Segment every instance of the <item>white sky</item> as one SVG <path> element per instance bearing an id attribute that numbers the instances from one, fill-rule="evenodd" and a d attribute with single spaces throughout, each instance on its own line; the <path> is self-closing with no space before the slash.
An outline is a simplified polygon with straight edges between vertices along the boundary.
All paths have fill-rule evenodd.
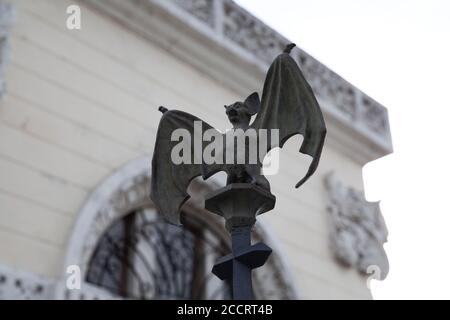
<path id="1" fill-rule="evenodd" d="M 372 291 L 375 299 L 407 299 L 450 298 L 450 200 L 449 146 L 450 128 L 450 1 L 370 0 L 236 0 L 239 4 L 294 42 L 300 47 L 388 108 L 395 153 L 366 165 L 363 169 L 366 197 L 370 201 L 381 200 L 381 208 L 390 232 L 389 241 L 385 246 L 390 262 L 390 273 L 384 282 L 372 281 Z"/>

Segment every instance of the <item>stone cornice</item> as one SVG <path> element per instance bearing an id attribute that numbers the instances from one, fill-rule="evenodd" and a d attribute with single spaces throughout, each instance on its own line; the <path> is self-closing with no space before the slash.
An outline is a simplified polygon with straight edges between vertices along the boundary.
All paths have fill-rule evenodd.
<path id="1" fill-rule="evenodd" d="M 194 66 L 245 97 L 250 91 L 261 90 L 256 84 L 261 85 L 270 62 L 290 41 L 269 27 L 231 0 L 132 0 L 128 1 L 112 0 L 80 0 L 111 16 L 117 21 L 135 32 L 156 43 L 166 50 Z M 327 142 L 337 146 L 352 158 L 363 164 L 392 152 L 392 146 L 387 109 L 321 63 L 299 48 L 294 48 L 291 54 L 298 63 L 313 89 L 324 112 L 329 133 Z"/>

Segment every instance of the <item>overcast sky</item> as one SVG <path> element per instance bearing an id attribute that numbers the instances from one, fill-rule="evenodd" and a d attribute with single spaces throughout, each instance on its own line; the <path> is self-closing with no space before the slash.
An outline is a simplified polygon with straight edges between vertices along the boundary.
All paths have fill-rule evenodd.
<path id="1" fill-rule="evenodd" d="M 384 282 L 372 281 L 374 299 L 407 298 L 450 298 L 450 200 L 450 173 L 447 165 L 450 161 L 449 143 L 450 133 L 450 88 L 450 1 L 370 0 L 237 0 L 238 3 L 323 63 L 388 108 L 395 153 L 364 166 L 364 178 L 366 197 L 369 201 L 381 200 L 381 207 L 390 233 L 388 242 L 385 246 L 391 265 L 390 273 Z"/>

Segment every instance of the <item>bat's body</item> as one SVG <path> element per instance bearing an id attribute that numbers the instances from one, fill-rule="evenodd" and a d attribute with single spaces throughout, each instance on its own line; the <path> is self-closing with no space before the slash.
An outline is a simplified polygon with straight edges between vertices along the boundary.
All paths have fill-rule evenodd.
<path id="1" fill-rule="evenodd" d="M 248 183 L 255 184 L 270 191 L 270 186 L 269 182 L 265 177 L 265 176 L 261 174 L 261 167 L 256 164 L 237 164 L 235 165 L 231 165 L 227 171 L 227 185 L 233 183 Z"/>
<path id="2" fill-rule="evenodd" d="M 245 132 L 249 130 L 271 130 L 275 129 L 279 131 L 277 138 L 268 137 L 267 150 L 258 150 L 258 156 L 267 154 L 272 148 L 281 147 L 291 136 L 301 133 L 304 137 L 300 152 L 310 155 L 313 159 L 305 176 L 297 183 L 296 187 L 302 185 L 314 172 L 317 167 L 324 142 L 326 131 L 325 125 L 321 111 L 311 88 L 304 78 L 296 63 L 288 54 L 294 45 L 287 46 L 284 52 L 275 58 L 268 71 L 265 81 L 261 101 L 257 92 L 251 94 L 244 102 L 236 102 L 225 107 L 226 114 L 234 129 L 241 129 Z M 246 162 L 242 164 L 217 163 L 207 164 L 203 161 L 199 164 L 176 164 L 171 161 L 171 151 L 177 143 L 171 140 L 172 131 L 182 128 L 194 137 L 194 125 L 195 121 L 201 121 L 203 130 L 213 129 L 209 124 L 190 114 L 181 111 L 159 108 L 164 113 L 159 125 L 152 164 L 152 174 L 151 197 L 158 209 L 170 222 L 178 224 L 181 206 L 189 197 L 186 191 L 191 180 L 200 175 L 205 179 L 220 171 L 225 171 L 227 175 L 227 184 L 236 183 L 253 183 L 270 191 L 269 181 L 261 174 L 262 158 L 254 163 Z M 235 155 L 241 152 L 248 153 L 248 141 L 244 150 L 234 151 Z M 203 140 L 202 150 L 208 147 L 208 143 Z M 256 136 L 256 142 L 259 148 L 260 137 Z M 252 115 L 256 115 L 255 120 L 250 124 Z M 192 148 L 192 158 L 195 156 Z M 224 136 L 217 132 L 217 136 Z"/>
<path id="3" fill-rule="evenodd" d="M 261 173 L 261 163 L 253 164 L 235 164 L 227 165 L 227 185 L 233 183 L 250 183 L 258 185 L 270 191 L 270 185 L 267 179 Z M 255 129 L 250 126 L 250 121 L 252 114 L 252 103 L 260 103 L 257 94 L 253 94 L 244 102 L 237 102 L 228 106 L 225 105 L 225 110 L 230 122 L 233 126 L 233 129 L 242 129 L 245 133 L 248 129 L 253 130 Z M 247 159 L 248 157 L 248 141 L 246 141 L 246 149 L 243 151 L 247 153 Z"/>

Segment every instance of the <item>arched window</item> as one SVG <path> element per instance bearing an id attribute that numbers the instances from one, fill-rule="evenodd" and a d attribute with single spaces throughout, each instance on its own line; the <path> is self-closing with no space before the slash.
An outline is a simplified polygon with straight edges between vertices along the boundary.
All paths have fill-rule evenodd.
<path id="1" fill-rule="evenodd" d="M 183 226 L 177 226 L 169 224 L 152 208 L 141 208 L 127 215 L 113 224 L 101 238 L 89 263 L 86 278 L 87 282 L 106 289 L 118 296 L 126 298 L 151 299 L 227 299 L 231 297 L 229 287 L 226 283 L 221 281 L 210 272 L 216 259 L 227 254 L 230 250 L 227 238 L 219 224 L 211 226 L 215 221 L 209 223 L 194 213 L 183 212 Z"/>

